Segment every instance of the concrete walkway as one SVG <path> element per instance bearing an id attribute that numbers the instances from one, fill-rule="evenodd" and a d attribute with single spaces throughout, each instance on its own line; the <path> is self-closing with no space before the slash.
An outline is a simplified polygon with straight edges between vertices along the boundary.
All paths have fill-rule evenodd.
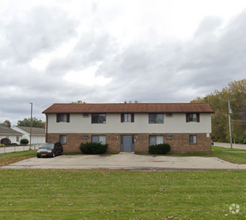
<path id="1" fill-rule="evenodd" d="M 1 169 L 85 169 L 83 170 L 92 169 L 109 169 L 132 170 L 211 170 L 215 170 L 219 169 L 224 170 L 246 170 L 246 164 L 242 165 L 230 163 L 219 159 L 215 157 L 184 157 L 162 156 L 151 156 L 137 155 L 130 153 L 120 153 L 122 154 L 110 155 L 105 155 L 101 156 L 97 155 L 73 155 L 69 156 L 67 155 L 59 156 L 55 158 L 32 158 L 21 161 L 16 163 L 1 167 Z"/>

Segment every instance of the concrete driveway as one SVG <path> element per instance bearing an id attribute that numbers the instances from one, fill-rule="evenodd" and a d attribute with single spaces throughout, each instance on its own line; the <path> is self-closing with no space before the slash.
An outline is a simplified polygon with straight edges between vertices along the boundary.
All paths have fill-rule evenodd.
<path id="1" fill-rule="evenodd" d="M 233 164 L 219 159 L 214 157 L 183 157 L 161 156 L 138 155 L 130 153 L 122 153 L 114 155 L 105 155 L 101 156 L 97 155 L 72 155 L 70 156 L 66 155 L 60 156 L 53 158 L 32 158 L 21 161 L 16 163 L 1 167 L 1 169 L 112 169 L 135 170 L 170 170 L 174 169 L 181 170 L 200 170 L 219 169 L 246 170 L 246 165 Z"/>

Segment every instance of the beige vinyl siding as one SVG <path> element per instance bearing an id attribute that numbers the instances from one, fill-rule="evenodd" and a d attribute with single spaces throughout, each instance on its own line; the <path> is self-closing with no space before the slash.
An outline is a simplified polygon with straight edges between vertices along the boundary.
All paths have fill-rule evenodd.
<path id="1" fill-rule="evenodd" d="M 113 114 L 106 114 L 106 124 L 91 124 L 91 114 L 87 117 L 83 117 L 83 114 L 70 114 L 70 123 L 62 122 L 56 123 L 56 114 L 48 114 L 48 133 L 211 133 L 211 113 L 200 113 L 200 123 L 195 122 L 189 123 L 186 122 L 186 113 L 173 113 L 171 117 L 166 117 L 166 114 L 164 114 L 164 124 L 150 124 L 148 114 L 144 113 L 138 114 L 134 114 L 134 123 L 121 123 L 121 114 L 117 113 Z"/>

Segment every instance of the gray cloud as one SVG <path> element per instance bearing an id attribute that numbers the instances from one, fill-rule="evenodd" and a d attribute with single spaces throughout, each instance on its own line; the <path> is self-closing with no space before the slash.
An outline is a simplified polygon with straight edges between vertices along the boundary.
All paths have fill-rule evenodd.
<path id="1" fill-rule="evenodd" d="M 209 17 L 204 19 L 199 26 L 197 31 L 192 39 L 182 43 L 173 41 L 168 44 L 164 42 L 153 45 L 137 44 L 131 45 L 121 53 L 116 56 L 108 62 L 104 62 L 98 72 L 102 75 L 113 77 L 113 83 L 117 84 L 122 88 L 118 90 L 118 99 L 124 100 L 130 97 L 143 101 L 166 101 L 170 102 L 177 101 L 189 101 L 197 96 L 204 95 L 222 87 L 226 86 L 229 81 L 244 79 L 246 41 L 246 35 L 245 31 L 246 25 L 246 11 L 243 11 L 239 16 L 230 21 L 228 25 L 221 29 L 221 20 L 218 18 L 213 18 Z"/>
<path id="2" fill-rule="evenodd" d="M 34 111 L 35 117 L 45 119 L 41 112 L 55 102 L 70 102 L 78 100 L 89 102 L 118 102 L 138 100 L 140 102 L 188 102 L 196 97 L 210 93 L 215 89 L 220 89 L 233 80 L 239 80 L 245 77 L 246 31 L 246 11 L 244 11 L 225 25 L 219 17 L 205 17 L 198 27 L 193 37 L 185 41 L 157 37 L 158 41 L 142 36 L 141 41 L 132 41 L 131 43 L 122 45 L 121 39 L 116 38 L 99 22 L 95 25 L 81 31 L 77 30 L 78 22 L 70 19 L 67 13 L 57 8 L 37 7 L 19 20 L 14 19 L 1 25 L 0 45 L 1 49 L 0 58 L 0 76 L 1 80 L 0 95 L 0 122 L 9 119 L 15 121 L 28 117 L 30 113 L 30 102 L 34 102 Z M 64 76 L 69 72 L 82 70 L 92 66 L 98 66 L 96 77 L 102 76 L 111 79 L 110 83 L 105 86 L 91 85 L 85 85 L 65 81 Z M 38 70 L 30 66 L 29 61 L 43 53 L 50 53 L 75 36 L 78 41 L 68 54 L 62 57 L 54 56 L 43 70 Z M 98 8 L 94 3 L 92 6 L 93 14 L 98 14 Z M 99 15 L 94 15 L 99 19 Z"/>
<path id="3" fill-rule="evenodd" d="M 0 59 L 5 60 L 10 60 L 14 61 L 18 63 L 23 63 L 27 62 L 31 60 L 36 56 L 43 52 L 48 52 L 53 50 L 62 43 L 75 35 L 75 30 L 77 23 L 73 20 L 69 19 L 65 12 L 57 8 L 49 8 L 40 6 L 35 8 L 27 13 L 23 16 L 18 17 L 6 24 L 1 24 L 2 39 L 4 39 L 4 45 L 1 45 L 1 55 Z"/>
<path id="4" fill-rule="evenodd" d="M 107 59 L 114 54 L 117 50 L 117 46 L 113 38 L 106 32 L 100 29 L 94 30 L 88 32 L 83 32 L 80 37 L 78 43 L 74 47 L 72 52 L 66 57 L 62 59 L 56 58 L 52 59 L 49 63 L 47 67 L 47 72 L 55 74 L 58 73 L 65 73 L 72 70 L 78 70 L 86 68 L 95 65 L 99 62 L 101 62 Z"/>

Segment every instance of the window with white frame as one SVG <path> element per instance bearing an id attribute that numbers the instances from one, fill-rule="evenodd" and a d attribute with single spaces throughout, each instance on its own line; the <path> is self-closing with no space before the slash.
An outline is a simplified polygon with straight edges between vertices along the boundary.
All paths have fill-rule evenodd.
<path id="1" fill-rule="evenodd" d="M 95 124 L 106 123 L 106 114 L 92 114 L 92 123 Z"/>
<path id="2" fill-rule="evenodd" d="M 189 138 L 189 143 L 195 144 L 196 142 L 197 144 L 197 136 L 195 135 L 190 135 Z"/>
<path id="3" fill-rule="evenodd" d="M 200 122 L 200 117 L 199 113 L 187 113 L 186 116 L 186 122 Z"/>
<path id="4" fill-rule="evenodd" d="M 57 122 L 70 122 L 70 114 L 66 113 L 61 113 L 57 114 Z"/>
<path id="5" fill-rule="evenodd" d="M 124 122 L 131 122 L 131 114 L 124 114 Z"/>
<path id="6" fill-rule="evenodd" d="M 164 121 L 164 118 L 162 112 L 161 114 L 159 113 L 155 113 L 157 114 L 150 113 L 149 116 L 149 123 L 158 123 L 156 124 L 161 123 L 165 122 Z"/>
<path id="7" fill-rule="evenodd" d="M 122 113 L 121 116 L 121 122 L 134 122 L 134 114 L 132 113 Z"/>
<path id="8" fill-rule="evenodd" d="M 93 135 L 92 138 L 92 142 L 95 143 L 99 143 L 106 144 L 106 136 L 104 135 Z"/>
<path id="9" fill-rule="evenodd" d="M 59 138 L 59 142 L 63 143 L 61 144 L 66 144 L 67 142 L 67 136 L 65 135 L 60 135 Z"/>
<path id="10" fill-rule="evenodd" d="M 163 136 L 158 136 L 150 135 L 149 138 L 149 145 L 163 144 L 164 143 L 163 138 Z"/>
<path id="11" fill-rule="evenodd" d="M 17 136 L 16 137 L 16 142 L 19 142 L 19 138 L 21 137 Z"/>

